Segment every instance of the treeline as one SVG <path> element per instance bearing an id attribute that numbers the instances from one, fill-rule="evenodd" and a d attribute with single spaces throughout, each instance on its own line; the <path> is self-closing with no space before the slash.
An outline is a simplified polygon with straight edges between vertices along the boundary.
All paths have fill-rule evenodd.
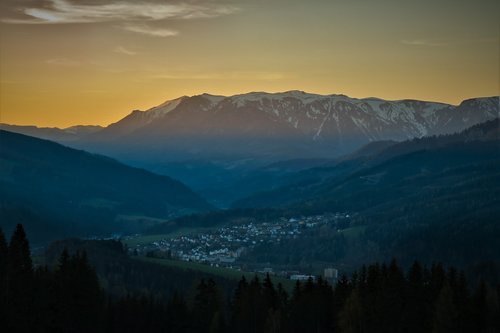
<path id="1" fill-rule="evenodd" d="M 175 294 L 167 301 L 155 298 L 153 294 L 146 297 L 131 296 L 112 298 L 100 288 L 97 276 L 89 264 L 86 254 L 78 252 L 72 255 L 63 251 L 54 270 L 43 267 L 33 268 L 28 242 L 22 226 L 18 225 L 8 245 L 0 231 L 0 324 L 4 332 L 202 332 L 210 333 L 221 332 L 302 332 L 495 332 L 500 332 L 500 284 L 494 287 L 481 283 L 471 290 L 463 273 L 451 268 L 447 270 L 437 263 L 428 269 L 415 262 L 406 273 L 394 261 L 389 264 L 376 264 L 361 268 L 349 278 L 343 276 L 334 287 L 322 279 L 298 282 L 290 295 L 281 285 L 275 286 L 268 275 L 262 282 L 257 276 L 250 281 L 242 278 L 231 297 L 227 297 L 212 279 L 200 279 L 192 298 L 187 299 L 184 295 Z"/>
<path id="2" fill-rule="evenodd" d="M 62 252 L 66 249 L 70 254 L 81 253 L 85 252 L 90 264 L 95 270 L 99 278 L 100 285 L 110 297 L 117 298 L 124 297 L 129 294 L 146 296 L 153 295 L 157 300 L 168 301 L 175 293 L 186 295 L 193 291 L 198 282 L 203 278 L 212 278 L 224 293 L 231 294 L 238 282 L 219 275 L 210 274 L 196 270 L 184 269 L 156 264 L 139 260 L 133 256 L 129 256 L 127 249 L 119 240 L 95 240 L 67 239 L 54 242 L 45 249 L 44 262 L 51 268 L 56 268 Z"/>

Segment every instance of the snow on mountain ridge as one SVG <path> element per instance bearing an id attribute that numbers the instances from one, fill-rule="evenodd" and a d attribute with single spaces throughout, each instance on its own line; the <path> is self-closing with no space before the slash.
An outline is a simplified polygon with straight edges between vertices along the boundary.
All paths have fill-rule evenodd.
<path id="1" fill-rule="evenodd" d="M 218 137 L 234 136 L 279 138 L 283 136 L 334 147 L 380 140 L 402 140 L 437 134 L 452 133 L 459 129 L 493 118 L 495 113 L 494 99 L 472 100 L 457 106 L 441 103 L 413 100 L 405 100 L 389 101 L 376 98 L 353 98 L 343 95 L 328 95 L 310 94 L 300 91 L 289 91 L 277 93 L 255 92 L 225 97 L 207 94 L 179 98 L 142 112 L 135 112 L 112 126 L 117 134 L 124 135 L 135 132 L 134 140 L 140 140 L 144 136 L 162 136 L 166 135 Z"/>
<path id="2" fill-rule="evenodd" d="M 190 97 L 186 96 L 184 96 L 171 100 L 169 100 L 157 106 L 152 108 L 145 111 L 144 112 L 152 116 L 152 120 L 156 118 L 161 117 L 173 110 L 184 100 Z"/>

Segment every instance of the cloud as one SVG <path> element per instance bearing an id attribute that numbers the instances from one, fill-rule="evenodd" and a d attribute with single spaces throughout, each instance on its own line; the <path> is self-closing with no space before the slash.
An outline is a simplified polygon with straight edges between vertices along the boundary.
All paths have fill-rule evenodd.
<path id="1" fill-rule="evenodd" d="M 78 4 L 65 0 L 48 0 L 48 5 L 44 6 L 20 8 L 19 10 L 27 17 L 23 18 L 2 18 L 1 22 L 16 24 L 47 24 L 82 23 L 112 22 L 123 21 L 157 21 L 167 19 L 185 19 L 208 18 L 232 14 L 238 10 L 237 7 L 209 2 L 204 4 L 184 2 L 166 3 L 127 1 L 116 0 L 112 2 L 103 2 L 88 4 Z"/>
<path id="2" fill-rule="evenodd" d="M 449 43 L 437 41 L 421 39 L 418 39 L 414 40 L 402 40 L 401 43 L 406 45 L 421 46 L 444 46 L 449 44 Z"/>
<path id="3" fill-rule="evenodd" d="M 157 28 L 153 28 L 144 24 L 128 24 L 123 26 L 123 29 L 127 31 L 143 34 L 156 37 L 170 37 L 178 35 L 178 31 L 173 30 L 169 29 Z"/>
<path id="4" fill-rule="evenodd" d="M 117 46 L 114 50 L 114 52 L 131 56 L 133 56 L 137 54 L 137 52 L 129 50 L 121 46 Z"/>
<path id="5" fill-rule="evenodd" d="M 81 62 L 74 60 L 66 58 L 52 58 L 54 59 L 50 59 L 46 60 L 46 63 L 50 65 L 60 66 L 67 67 L 76 67 L 81 65 Z"/>

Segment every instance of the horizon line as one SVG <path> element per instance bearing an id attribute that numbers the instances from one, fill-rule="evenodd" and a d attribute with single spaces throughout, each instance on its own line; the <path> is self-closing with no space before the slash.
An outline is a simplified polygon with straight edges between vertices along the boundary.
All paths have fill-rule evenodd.
<path id="1" fill-rule="evenodd" d="M 40 126 L 32 123 L 21 124 L 23 123 L 7 123 L 0 121 L 0 125 L 21 126 L 29 127 L 30 126 L 42 129 L 56 129 L 65 130 L 73 127 L 82 126 L 93 126 L 105 128 L 114 123 L 118 122 L 131 113 L 137 111 L 146 112 L 168 102 L 184 98 L 191 98 L 206 95 L 218 97 L 228 98 L 253 94 L 261 94 L 274 95 L 290 93 L 301 93 L 307 95 L 313 95 L 323 97 L 327 97 L 340 96 L 356 100 L 364 100 L 375 99 L 390 102 L 415 101 L 440 104 L 457 107 L 465 101 L 473 99 L 488 98 L 500 98 L 500 95 L 486 95 L 464 98 L 457 104 L 446 102 L 423 99 L 412 98 L 386 99 L 374 96 L 360 97 L 354 97 L 340 93 L 335 93 L 325 94 L 310 92 L 298 89 L 291 89 L 293 90 L 279 91 L 252 91 L 228 95 L 224 95 L 206 92 L 190 95 L 184 95 L 174 98 L 165 100 L 159 104 L 149 107 L 143 110 L 137 109 L 129 109 L 129 113 L 115 121 L 102 125 L 91 123 L 79 123 L 62 127 L 48 125 L 44 126 Z"/>

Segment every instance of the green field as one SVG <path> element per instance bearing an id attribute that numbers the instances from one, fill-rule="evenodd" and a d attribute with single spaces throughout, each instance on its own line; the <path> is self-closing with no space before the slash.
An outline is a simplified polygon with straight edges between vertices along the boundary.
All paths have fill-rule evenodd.
<path id="1" fill-rule="evenodd" d="M 341 230 L 342 234 L 348 238 L 356 238 L 358 237 L 366 230 L 367 226 L 363 225 L 361 226 L 357 226 L 351 227 Z"/>
<path id="2" fill-rule="evenodd" d="M 216 267 L 199 263 L 176 260 L 144 257 L 130 257 L 135 259 L 167 266 L 190 270 L 198 271 L 227 278 L 227 279 L 240 280 L 243 275 L 248 280 L 252 280 L 257 273 L 240 271 L 233 269 L 221 267 Z M 288 279 L 271 276 L 272 280 L 275 285 L 281 283 L 284 289 L 288 291 L 292 290 L 295 283 L 294 281 Z M 264 278 L 264 274 L 257 274 L 261 280 Z"/>
<path id="3" fill-rule="evenodd" d="M 132 236 L 125 238 L 121 239 L 122 243 L 123 243 L 130 247 L 134 247 L 138 245 L 143 245 L 148 244 L 162 240 L 190 234 L 202 232 L 207 231 L 213 228 L 203 228 L 199 227 L 197 228 L 180 228 L 173 232 L 165 234 L 143 235 L 136 236 Z"/>

